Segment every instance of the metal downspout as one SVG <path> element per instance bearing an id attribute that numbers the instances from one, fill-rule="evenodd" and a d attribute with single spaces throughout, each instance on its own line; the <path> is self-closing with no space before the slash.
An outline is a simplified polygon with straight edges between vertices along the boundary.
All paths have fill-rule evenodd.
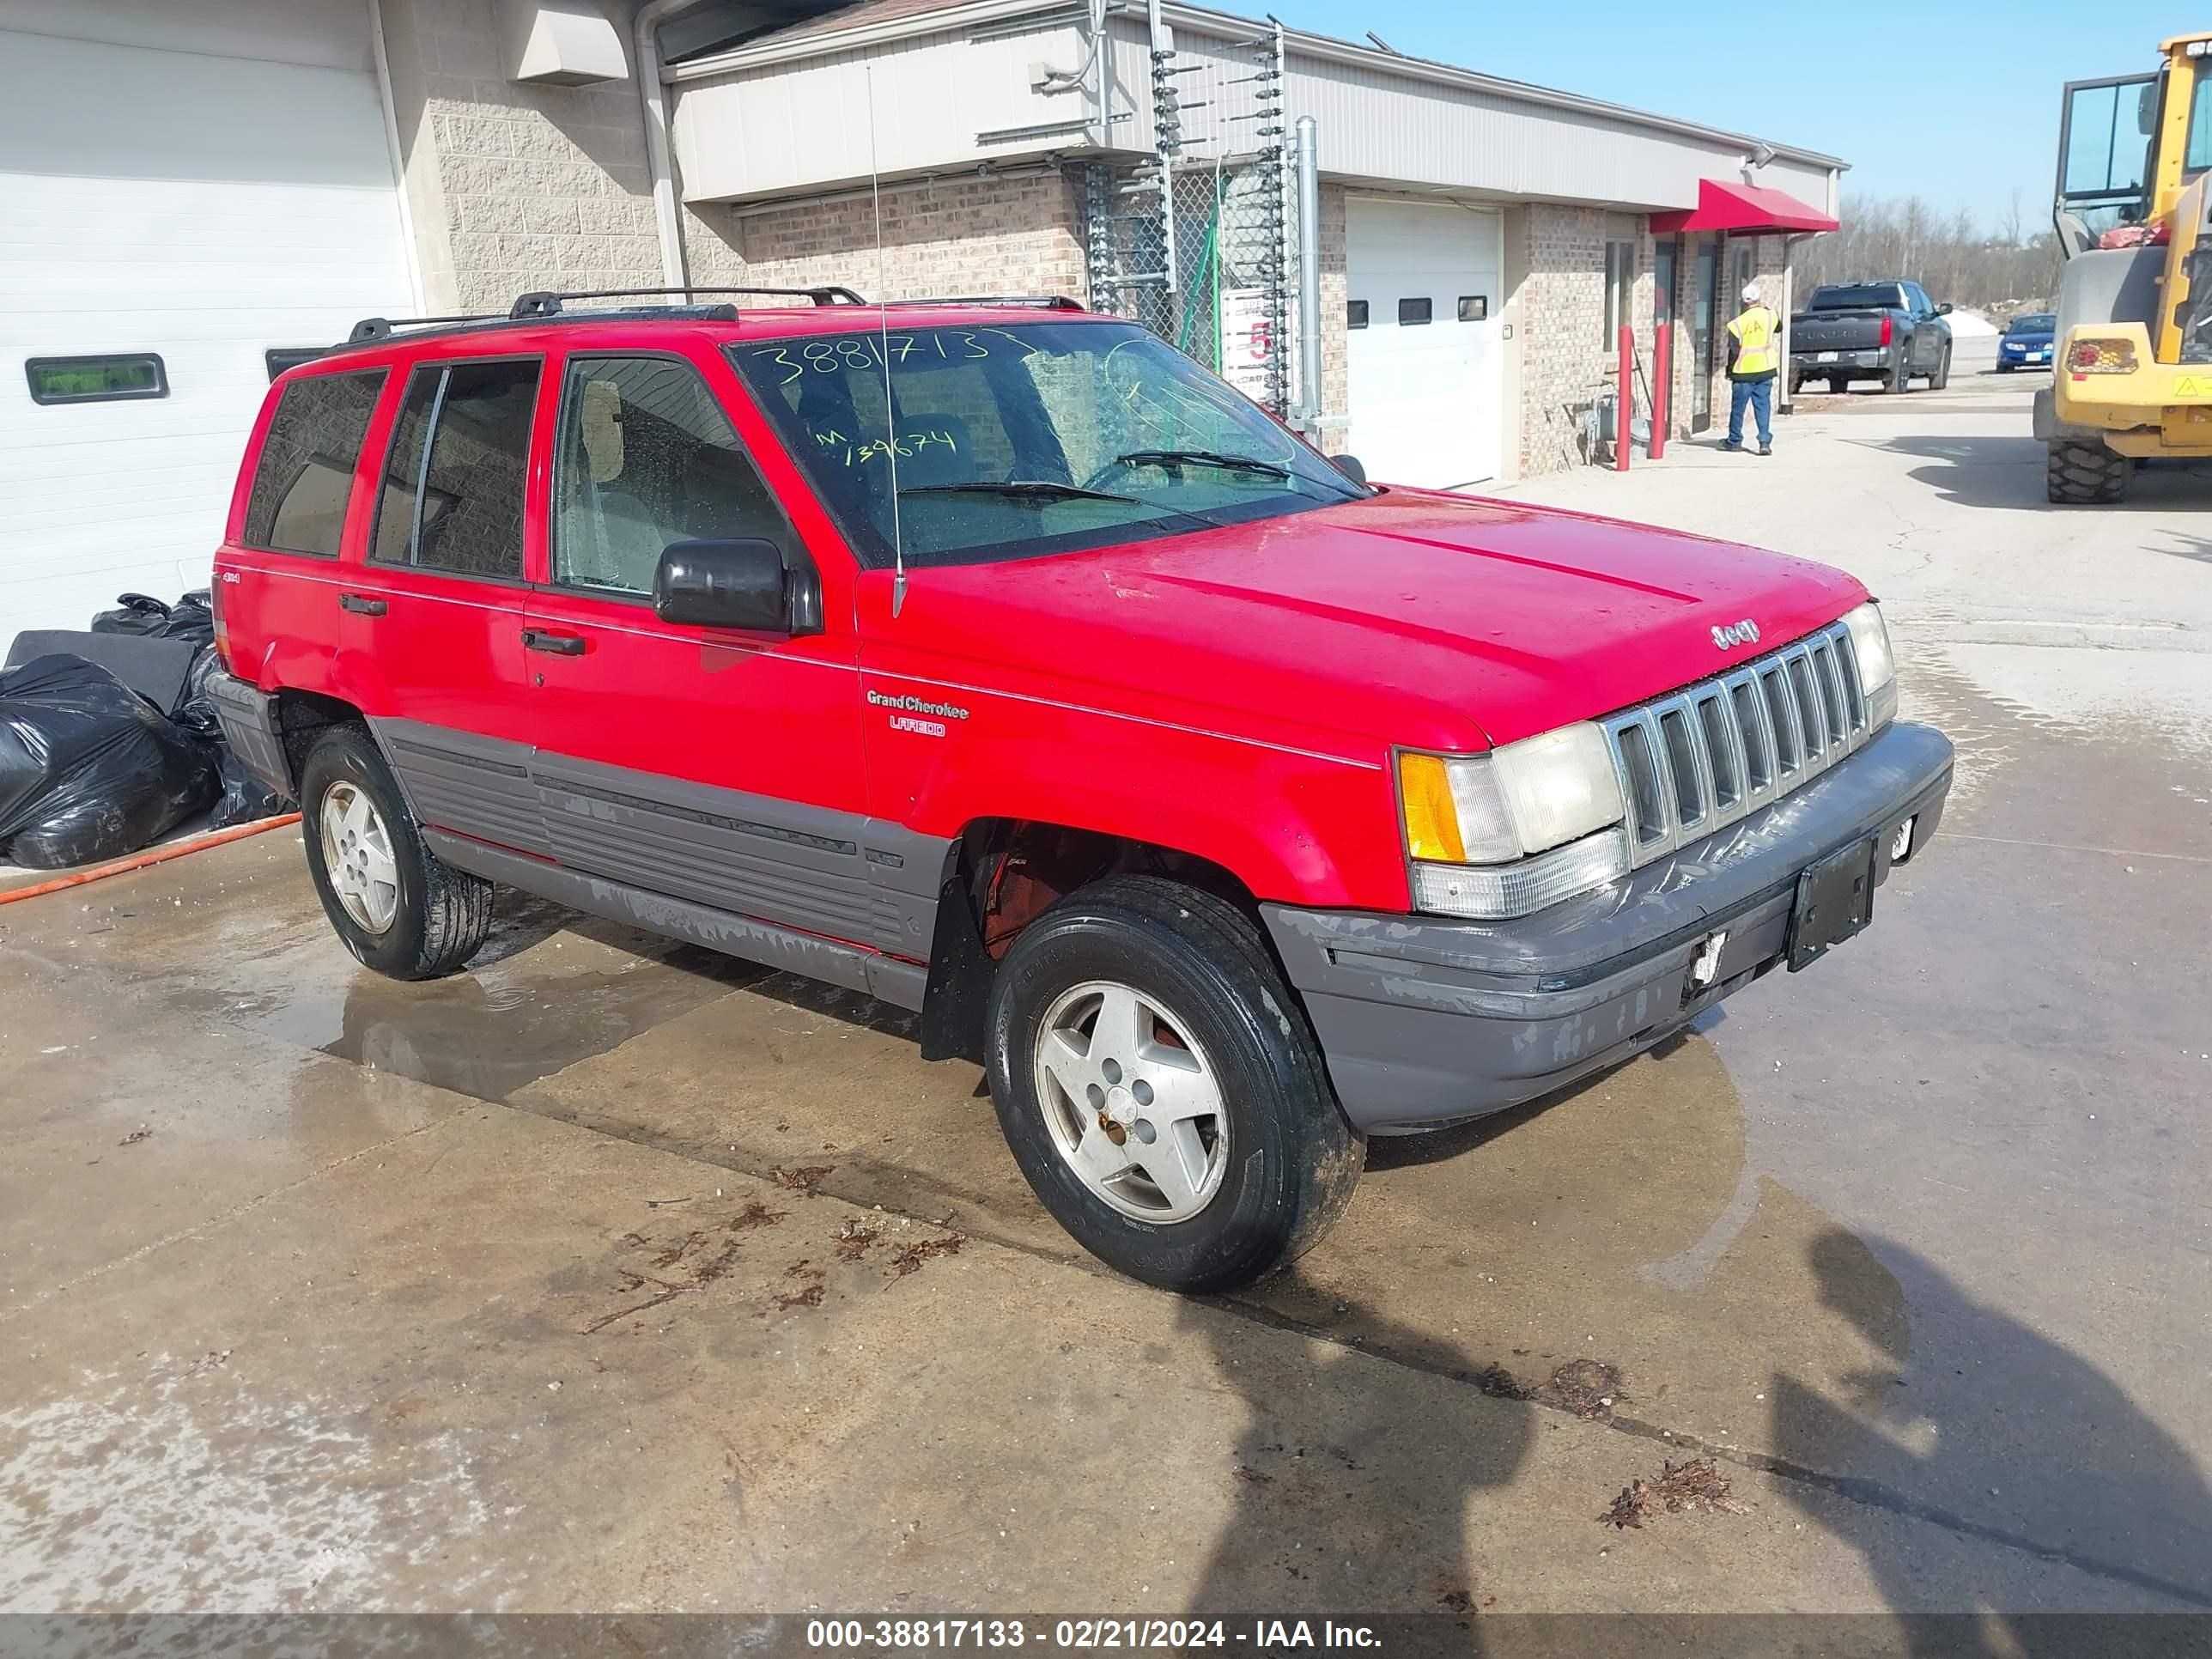
<path id="1" fill-rule="evenodd" d="M 366 0 L 375 75 L 380 100 L 384 129 L 395 187 L 398 213 L 406 255 L 412 302 L 416 315 L 428 311 L 421 257 L 410 204 L 406 173 L 406 161 L 398 131 L 393 90 L 380 0 Z"/>
<path id="2" fill-rule="evenodd" d="M 1292 413 L 1293 423 L 1318 443 L 1322 394 L 1320 296 L 1320 246 L 1317 120 L 1310 115 L 1302 115 L 1295 120 L 1298 252 L 1297 333 L 1299 392 Z"/>
<path id="3" fill-rule="evenodd" d="M 672 289 L 689 286 L 674 181 L 665 88 L 656 34 L 659 25 L 669 16 L 696 3 L 698 0 L 650 0 L 636 14 L 633 22 L 634 59 L 646 140 L 647 166 L 665 285 Z"/>
<path id="4" fill-rule="evenodd" d="M 1097 125 L 1093 143 L 1102 153 L 1109 147 L 1111 131 L 1109 104 L 1110 75 L 1110 52 L 1108 40 L 1107 0 L 1090 0 L 1089 20 L 1092 56 L 1092 99 Z"/>
<path id="5" fill-rule="evenodd" d="M 1169 70 L 1174 52 L 1171 37 L 1163 18 L 1162 0 L 1147 0 L 1148 53 L 1152 71 L 1154 156 L 1158 171 L 1164 300 L 1162 316 L 1167 338 L 1179 335 L 1182 312 L 1173 162 L 1181 148 L 1180 123 L 1176 96 Z"/>

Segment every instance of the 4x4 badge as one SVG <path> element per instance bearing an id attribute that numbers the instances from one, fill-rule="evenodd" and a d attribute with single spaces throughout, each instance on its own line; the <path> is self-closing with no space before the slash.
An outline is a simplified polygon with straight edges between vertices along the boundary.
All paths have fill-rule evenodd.
<path id="1" fill-rule="evenodd" d="M 1739 645 L 1756 643 L 1761 635 L 1756 623 L 1747 618 L 1732 624 L 1714 626 L 1711 629 L 1711 636 L 1717 649 L 1727 650 Z"/>

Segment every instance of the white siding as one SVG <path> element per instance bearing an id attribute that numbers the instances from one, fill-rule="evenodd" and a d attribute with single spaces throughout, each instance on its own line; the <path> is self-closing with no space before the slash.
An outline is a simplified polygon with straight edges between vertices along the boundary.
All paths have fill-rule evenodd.
<path id="1" fill-rule="evenodd" d="M 1071 24 L 974 41 L 960 32 L 933 34 L 820 57 L 779 62 L 681 85 L 672 127 L 686 200 L 738 200 L 866 182 L 876 166 L 886 174 L 957 168 L 1082 148 L 1080 132 L 978 145 L 979 133 L 1087 120 L 1092 107 L 1082 92 L 1042 94 L 1030 90 L 1029 65 L 1040 60 L 1072 71 L 1088 54 L 1085 37 Z"/>
<path id="2" fill-rule="evenodd" d="M 10 89 L 0 109 L 0 311 L 9 321 L 0 371 L 0 646 L 22 627 L 82 627 L 92 610 L 128 588 L 168 597 L 204 584 L 221 534 L 245 440 L 267 388 L 264 349 L 332 343 L 362 315 L 407 309 L 410 285 L 362 13 L 350 3 L 333 16 L 357 36 L 325 44 L 325 63 L 287 63 L 23 33 L 0 33 Z M 171 395 L 159 399 L 40 406 L 29 399 L 25 357 L 153 350 L 164 358 Z M 6 21 L 30 21 L 19 3 Z M 75 20 L 56 7 L 57 30 Z"/>
<path id="3" fill-rule="evenodd" d="M 872 73 L 876 164 L 884 176 L 975 166 L 981 160 L 1091 149 L 1084 133 L 978 147 L 978 132 L 1079 119 L 1093 109 L 1089 90 L 1042 94 L 1030 90 L 1030 64 L 1073 70 L 1089 56 L 1085 33 L 1064 13 L 1050 27 L 1010 36 L 991 23 L 980 40 L 965 29 L 939 30 L 836 52 L 833 42 L 793 41 L 680 70 L 675 121 L 677 150 L 690 199 L 738 201 L 844 185 L 869 176 L 869 76 Z M 1488 197 L 1615 205 L 1644 210 L 1694 207 L 1700 177 L 1735 178 L 1749 143 L 1453 70 L 1292 38 L 1285 100 L 1290 117 L 1316 117 L 1327 175 L 1384 187 L 1425 187 Z M 1251 106 L 1252 40 L 1268 33 L 1263 25 L 1170 5 L 1178 69 L 1177 85 L 1188 106 L 1183 134 L 1194 154 L 1243 153 L 1257 146 L 1256 123 L 1229 120 Z M 1145 18 L 1133 9 L 1109 23 L 1114 123 L 1109 149 L 1145 153 L 1154 146 Z M 1827 167 L 1784 156 L 1759 173 L 1759 180 L 1820 208 L 1826 201 Z"/>
<path id="4" fill-rule="evenodd" d="M 1528 97 L 1425 78 L 1416 68 L 1367 57 L 1346 64 L 1302 46 L 1292 38 L 1285 100 L 1291 118 L 1311 114 L 1319 125 L 1323 172 L 1331 177 L 1397 187 L 1425 185 L 1486 196 L 1626 206 L 1649 210 L 1695 206 L 1703 177 L 1735 178 L 1747 146 L 1718 136 L 1708 138 L 1638 121 L 1626 114 L 1556 107 Z M 1185 99 L 1211 99 L 1212 107 L 1186 118 L 1186 135 L 1219 139 L 1226 130 L 1249 135 L 1252 125 L 1224 130 L 1216 112 L 1248 109 L 1249 89 L 1232 83 L 1253 70 L 1248 43 L 1259 30 L 1218 32 L 1188 23 L 1173 30 L 1178 65 L 1206 64 L 1202 72 L 1178 77 Z M 1826 169 L 1780 157 L 1759 174 L 1759 182 L 1797 196 L 1816 208 L 1826 204 Z M 1144 73 L 1141 30 L 1117 54 L 1117 63 L 1132 76 Z M 1250 149 L 1249 138 L 1230 138 L 1231 149 Z"/>

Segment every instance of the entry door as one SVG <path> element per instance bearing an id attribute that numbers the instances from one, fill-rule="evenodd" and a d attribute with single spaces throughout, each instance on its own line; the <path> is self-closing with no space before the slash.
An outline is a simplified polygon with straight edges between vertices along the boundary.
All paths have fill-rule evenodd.
<path id="1" fill-rule="evenodd" d="M 1679 238 L 1656 241 L 1654 250 L 1655 289 L 1655 339 L 1660 335 L 1670 335 L 1675 320 L 1675 289 L 1679 261 Z M 1668 384 L 1658 388 L 1668 436 L 1673 432 L 1674 385 L 1678 378 L 1674 365 L 1674 341 L 1668 337 Z"/>
<path id="2" fill-rule="evenodd" d="M 908 951 L 894 915 L 875 902 L 862 846 L 866 791 L 860 738 L 856 652 L 848 611 L 796 638 L 662 622 L 652 605 L 655 568 L 666 545 L 692 539 L 768 538 L 779 544 L 796 575 L 813 569 L 738 434 L 718 388 L 688 356 L 629 353 L 567 358 L 553 460 L 549 583 L 531 594 L 526 647 L 538 713 L 532 766 L 556 859 L 571 868 L 651 892 L 841 941 Z"/>
<path id="3" fill-rule="evenodd" d="M 1500 471 L 1504 424 L 1502 231 L 1499 214 L 1450 204 L 1352 198 L 1346 207 L 1350 447 L 1377 482 L 1451 489 L 1495 478 Z"/>
<path id="4" fill-rule="evenodd" d="M 1717 241 L 1701 241 L 1697 249 L 1692 325 L 1693 386 L 1691 430 L 1694 433 L 1707 430 L 1712 424 L 1712 381 L 1714 374 L 1717 327 L 1716 309 L 1719 252 Z"/>

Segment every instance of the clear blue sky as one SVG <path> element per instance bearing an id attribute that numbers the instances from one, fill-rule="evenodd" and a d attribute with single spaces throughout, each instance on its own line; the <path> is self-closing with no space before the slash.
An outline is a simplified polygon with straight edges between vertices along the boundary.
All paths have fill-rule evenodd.
<path id="1" fill-rule="evenodd" d="M 1986 229 L 1996 228 L 2016 188 L 2025 231 L 2047 225 L 2063 82 L 2151 70 L 2160 39 L 2212 27 L 2212 0 L 2191 5 L 2148 0 L 1936 0 L 1702 7 L 1594 0 L 1551 8 L 1464 0 L 1286 0 L 1276 9 L 1285 23 L 1358 40 L 1370 28 L 1400 51 L 1823 151 L 1850 162 L 1843 189 L 1890 197 L 1917 193 L 1947 212 L 1966 207 Z"/>

